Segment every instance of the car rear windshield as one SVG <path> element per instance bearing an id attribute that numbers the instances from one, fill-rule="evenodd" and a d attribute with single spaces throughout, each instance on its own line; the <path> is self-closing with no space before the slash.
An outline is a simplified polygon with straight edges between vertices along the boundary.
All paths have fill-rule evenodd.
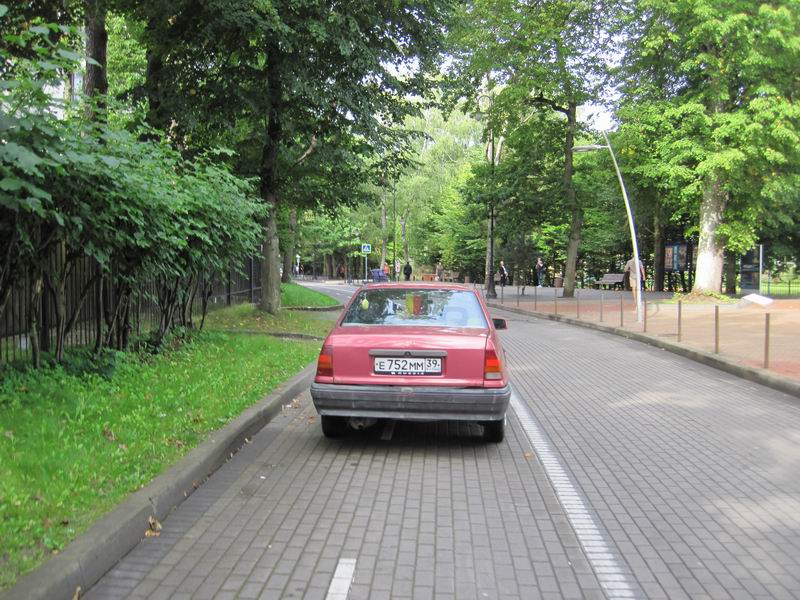
<path id="1" fill-rule="evenodd" d="M 466 327 L 487 328 L 487 323 L 480 304 L 473 292 L 460 290 L 440 289 L 379 288 L 361 290 L 354 301 L 349 307 L 342 321 L 342 325 L 378 325 L 421 326 Z"/>

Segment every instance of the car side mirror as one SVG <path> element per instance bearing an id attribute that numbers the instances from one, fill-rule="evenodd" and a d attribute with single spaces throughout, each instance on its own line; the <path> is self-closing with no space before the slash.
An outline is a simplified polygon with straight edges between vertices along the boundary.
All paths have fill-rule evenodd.
<path id="1" fill-rule="evenodd" d="M 507 329 L 507 322 L 505 319 L 499 318 L 492 318 L 495 329 L 499 330 L 502 329 Z"/>

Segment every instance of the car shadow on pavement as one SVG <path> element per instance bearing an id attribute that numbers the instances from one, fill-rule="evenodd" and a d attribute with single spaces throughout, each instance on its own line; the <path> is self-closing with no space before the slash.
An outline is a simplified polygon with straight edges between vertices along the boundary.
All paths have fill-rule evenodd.
<path id="1" fill-rule="evenodd" d="M 483 427 L 479 424 L 461 421 L 443 421 L 421 422 L 381 419 L 375 425 L 359 431 L 351 430 L 343 436 L 332 441 L 343 446 L 374 449 L 390 447 L 405 448 L 427 448 L 432 446 L 445 448 L 488 445 L 483 438 Z"/>

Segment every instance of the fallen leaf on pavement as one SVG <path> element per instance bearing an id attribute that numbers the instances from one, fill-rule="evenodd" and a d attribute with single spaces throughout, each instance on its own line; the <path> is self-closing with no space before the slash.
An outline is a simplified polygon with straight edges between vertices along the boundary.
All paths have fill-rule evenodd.
<path id="1" fill-rule="evenodd" d="M 525 452 L 523 456 L 527 459 L 529 459 L 533 458 L 534 454 L 531 452 Z"/>
<path id="2" fill-rule="evenodd" d="M 145 537 L 159 537 L 162 527 L 161 523 L 152 515 L 148 519 L 148 528 L 145 532 Z"/>

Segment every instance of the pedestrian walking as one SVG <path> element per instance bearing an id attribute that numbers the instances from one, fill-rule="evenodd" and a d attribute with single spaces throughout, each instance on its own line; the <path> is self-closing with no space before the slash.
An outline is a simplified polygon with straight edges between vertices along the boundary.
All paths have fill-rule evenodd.
<path id="1" fill-rule="evenodd" d="M 442 281 L 443 279 L 443 266 L 441 262 L 438 262 L 436 268 L 436 281 Z"/>
<path id="2" fill-rule="evenodd" d="M 385 275 L 387 280 L 389 280 L 390 276 L 390 268 L 387 260 L 386 262 L 385 260 L 383 268 L 384 275 Z"/>
<path id="3" fill-rule="evenodd" d="M 637 273 L 635 258 L 631 258 L 626 264 L 623 272 L 628 275 L 629 284 L 632 292 L 634 303 L 634 311 L 638 305 L 638 297 L 641 292 L 645 276 L 645 272 L 643 263 L 639 261 L 639 272 Z"/>
<path id="4" fill-rule="evenodd" d="M 503 287 L 505 287 L 508 281 L 508 272 L 503 260 L 500 261 L 499 269 L 500 285 Z"/>
<path id="5" fill-rule="evenodd" d="M 409 281 L 411 280 L 412 268 L 410 261 L 407 261 L 403 269 L 403 272 L 405 281 Z"/>
<path id="6" fill-rule="evenodd" d="M 546 273 L 546 269 L 541 257 L 537 257 L 537 262 L 535 266 L 536 275 L 537 279 L 537 287 L 543 287 Z"/>

